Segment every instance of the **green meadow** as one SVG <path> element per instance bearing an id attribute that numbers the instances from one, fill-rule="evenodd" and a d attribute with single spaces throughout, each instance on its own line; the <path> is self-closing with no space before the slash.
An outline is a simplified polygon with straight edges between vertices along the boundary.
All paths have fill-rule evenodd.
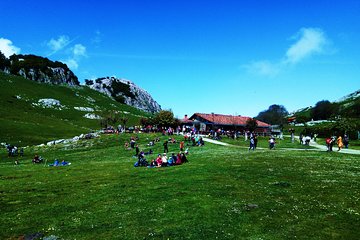
<path id="1" fill-rule="evenodd" d="M 103 135 L 97 139 L 83 140 L 71 145 L 57 145 L 43 148 L 35 147 L 25 148 L 25 157 L 18 157 L 21 165 L 14 166 L 14 158 L 8 158 L 5 149 L 1 149 L 0 174 L 0 239 L 21 239 L 36 234 L 46 239 L 359 239 L 360 219 L 360 171 L 359 156 L 354 155 L 302 150 L 288 150 L 279 143 L 278 148 L 271 151 L 265 148 L 249 152 L 244 146 L 223 146 L 207 143 L 202 147 L 189 147 L 188 163 L 179 166 L 160 168 L 132 167 L 136 159 L 132 157 L 134 150 L 125 150 L 123 144 L 133 135 L 123 134 L 121 135 Z M 147 143 L 154 138 L 155 134 L 138 134 L 140 149 L 148 151 Z M 148 161 L 163 151 L 162 143 L 168 137 L 157 135 L 162 140 L 153 147 L 154 154 L 147 156 Z M 53 167 L 46 166 L 56 158 L 70 162 L 71 166 Z M 32 164 L 31 159 L 36 153 L 48 160 L 46 164 Z M 169 153 L 179 151 L 179 144 L 169 144 Z"/>
<path id="2" fill-rule="evenodd" d="M 35 145 L 62 138 L 68 138 L 102 128 L 98 119 L 90 119 L 83 116 L 86 114 L 92 114 L 103 117 L 109 113 L 117 111 L 119 115 L 128 118 L 128 126 L 138 125 L 140 118 L 148 116 L 149 114 L 127 105 L 119 103 L 109 97 L 86 86 L 71 87 L 63 85 L 55 85 L 40 83 L 26 79 L 22 77 L 6 74 L 0 71 L 0 127 L 1 125 L 0 141 L 9 143 L 18 146 L 22 146 Z M 60 101 L 61 108 L 57 107 L 54 108 L 44 107 L 38 104 L 39 99 L 54 99 Z M 84 111 L 78 110 L 75 108 L 88 108 L 93 111 Z"/>

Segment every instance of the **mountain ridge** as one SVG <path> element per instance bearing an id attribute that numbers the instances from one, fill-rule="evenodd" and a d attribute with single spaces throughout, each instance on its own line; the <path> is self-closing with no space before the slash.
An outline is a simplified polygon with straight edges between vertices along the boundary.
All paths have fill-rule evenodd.
<path id="1" fill-rule="evenodd" d="M 161 107 L 152 97 L 147 91 L 139 87 L 131 81 L 126 79 L 119 78 L 113 77 L 104 77 L 102 78 L 98 78 L 94 80 L 85 80 L 85 84 L 90 87 L 90 88 L 103 93 L 113 98 L 117 101 L 137 108 L 144 111 L 152 113 L 156 113 L 160 111 Z"/>

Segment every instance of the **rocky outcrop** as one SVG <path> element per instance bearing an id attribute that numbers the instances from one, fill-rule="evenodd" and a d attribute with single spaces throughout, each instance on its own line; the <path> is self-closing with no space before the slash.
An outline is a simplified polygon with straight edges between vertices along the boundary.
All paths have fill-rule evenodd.
<path id="1" fill-rule="evenodd" d="M 6 72 L 16 75 L 22 76 L 27 79 L 43 83 L 54 84 L 64 84 L 72 86 L 80 85 L 78 79 L 72 71 L 68 68 L 66 64 L 56 61 L 54 62 L 48 59 L 39 56 L 31 55 L 13 55 L 2 65 L 4 65 L 1 69 Z"/>
<path id="2" fill-rule="evenodd" d="M 142 89 L 129 80 L 112 77 L 105 78 L 99 78 L 95 80 L 85 80 L 86 84 L 91 88 L 112 97 L 117 101 L 137 108 L 147 112 L 155 113 L 160 111 L 161 107 L 151 96 L 148 92 Z"/>
<path id="3" fill-rule="evenodd" d="M 16 75 L 18 75 L 22 76 L 27 79 L 43 83 L 54 84 L 64 84 L 72 86 L 80 85 L 77 78 L 73 73 L 71 70 L 67 70 L 63 68 L 59 67 L 54 68 L 48 67 L 46 71 L 47 72 L 44 72 L 39 69 L 35 69 L 31 68 L 27 71 L 23 68 L 22 67 Z"/>

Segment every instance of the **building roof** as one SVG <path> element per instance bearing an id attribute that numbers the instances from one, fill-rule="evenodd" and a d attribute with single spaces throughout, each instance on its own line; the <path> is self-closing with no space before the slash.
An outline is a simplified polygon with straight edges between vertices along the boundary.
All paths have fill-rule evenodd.
<path id="1" fill-rule="evenodd" d="M 187 116 L 186 114 L 182 120 L 181 118 L 180 122 L 187 124 L 185 123 L 193 123 L 193 120 L 190 120 Z"/>
<path id="2" fill-rule="evenodd" d="M 195 113 L 188 119 L 195 119 L 199 117 L 210 123 L 212 123 L 220 125 L 238 125 L 245 126 L 247 121 L 252 118 L 251 117 L 241 116 L 225 115 L 219 114 L 211 114 L 199 113 Z M 256 120 L 258 125 L 258 127 L 270 127 L 270 125 L 266 123 Z"/>

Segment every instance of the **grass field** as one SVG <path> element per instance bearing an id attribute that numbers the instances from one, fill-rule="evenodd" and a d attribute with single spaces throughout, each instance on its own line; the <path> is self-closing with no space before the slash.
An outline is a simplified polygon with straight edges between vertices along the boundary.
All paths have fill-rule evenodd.
<path id="1" fill-rule="evenodd" d="M 190 147 L 189 163 L 173 167 L 151 169 L 133 167 L 136 158 L 132 158 L 134 151 L 124 150 L 123 143 L 131 137 L 127 134 L 103 136 L 96 139 L 80 141 L 75 145 L 64 146 L 60 145 L 44 148 L 27 148 L 19 166 L 13 166 L 14 158 L 8 158 L 4 149 L 1 150 L 0 173 L 0 205 L 1 209 L 0 228 L 0 239 L 16 239 L 38 233 L 51 239 L 358 239 L 360 226 L 360 169 L 359 156 L 344 154 L 313 151 L 288 151 L 284 149 L 269 150 L 265 149 L 248 152 L 246 148 L 231 146 L 225 147 L 207 143 L 202 147 Z M 55 167 L 31 164 L 31 159 L 36 152 L 51 162 L 56 158 L 71 162 L 71 166 Z M 146 144 L 155 135 L 139 134 L 140 149 L 149 150 Z M 160 141 L 153 149 L 155 153 L 162 153 L 162 145 Z M 169 144 L 170 153 L 178 151 L 178 145 Z M 161 136 L 161 142 L 168 137 Z"/>
<path id="2" fill-rule="evenodd" d="M 61 85 L 53 85 L 34 82 L 18 76 L 9 75 L 0 71 L 0 123 L 1 127 L 0 138 L 0 142 L 6 142 L 18 146 L 35 145 L 62 138 L 67 138 L 89 132 L 94 129 L 100 129 L 100 121 L 97 119 L 90 119 L 83 116 L 86 114 L 92 114 L 104 117 L 109 112 L 119 111 L 128 118 L 127 126 L 133 126 L 138 124 L 141 117 L 149 116 L 149 114 L 127 105 L 121 104 L 115 101 L 109 97 L 85 86 L 72 87 Z M 39 106 L 38 100 L 48 98 L 59 100 L 62 108 L 45 107 Z M 92 111 L 85 111 L 77 110 L 79 107 L 92 109 Z"/>

